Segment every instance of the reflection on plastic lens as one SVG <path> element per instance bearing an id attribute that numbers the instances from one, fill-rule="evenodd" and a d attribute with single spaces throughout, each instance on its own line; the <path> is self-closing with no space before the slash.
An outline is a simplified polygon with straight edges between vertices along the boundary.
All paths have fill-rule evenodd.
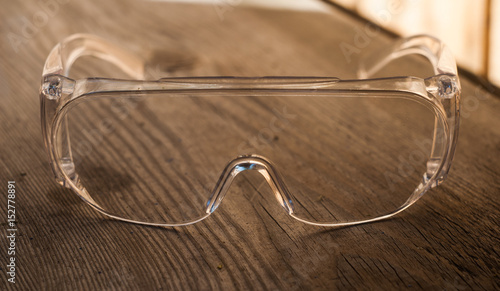
<path id="1" fill-rule="evenodd" d="M 342 96 L 229 96 L 225 95 L 199 96 L 178 96 L 158 93 L 139 98 L 94 97 L 75 106 L 68 112 L 73 155 L 81 183 L 100 207 L 118 216 L 134 220 L 162 223 L 176 223 L 196 220 L 207 215 L 208 200 L 223 170 L 229 161 L 240 155 L 257 154 L 270 160 L 281 174 L 290 193 L 295 216 L 309 221 L 320 222 L 341 222 L 372 218 L 394 210 L 405 202 L 420 182 L 430 150 L 434 123 L 434 113 L 424 105 L 406 98 L 376 98 L 368 97 L 346 98 Z M 99 118 L 95 120 L 85 119 L 85 112 L 94 112 Z M 229 196 L 223 203 L 232 203 Z M 253 175 L 253 179 L 264 179 Z"/>

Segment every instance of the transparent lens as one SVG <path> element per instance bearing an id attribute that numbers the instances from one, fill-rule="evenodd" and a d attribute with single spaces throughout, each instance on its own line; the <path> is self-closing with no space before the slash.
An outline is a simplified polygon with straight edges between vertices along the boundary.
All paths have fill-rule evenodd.
<path id="1" fill-rule="evenodd" d="M 370 219 L 387 214 L 402 206 L 421 182 L 431 150 L 434 124 L 434 114 L 428 107 L 409 99 L 401 98 L 380 98 L 360 97 L 358 98 L 310 98 L 302 100 L 300 106 L 289 106 L 289 111 L 297 116 L 283 131 L 279 149 L 287 149 L 288 155 L 279 155 L 269 158 L 284 166 L 283 173 L 286 182 L 294 198 L 294 216 L 313 222 L 341 223 Z"/>
<path id="2" fill-rule="evenodd" d="M 131 220 L 156 223 L 180 223 L 196 220 L 206 215 L 206 202 L 217 179 L 211 161 L 204 159 L 205 153 L 199 150 L 208 144 L 212 148 L 216 139 L 204 131 L 203 115 L 197 115 L 196 105 L 191 103 L 189 98 L 165 98 L 160 95 L 136 98 L 96 96 L 91 100 L 85 100 L 68 111 L 73 158 L 80 181 L 97 205 L 114 215 Z"/>
<path id="3" fill-rule="evenodd" d="M 342 222 L 368 219 L 393 211 L 403 204 L 421 181 L 430 152 L 435 114 L 426 106 L 402 95 L 397 98 L 357 97 L 346 97 L 341 94 L 326 96 L 278 96 L 253 96 L 249 94 L 178 95 L 171 93 L 153 93 L 141 96 L 93 96 L 77 104 L 68 111 L 72 152 L 80 182 L 96 203 L 105 210 L 120 217 L 143 222 L 176 223 L 196 220 L 207 215 L 207 203 L 224 167 L 238 155 L 257 154 L 268 158 L 281 174 L 290 192 L 295 216 L 313 222 Z M 260 186 L 265 180 L 249 174 Z M 261 187 L 255 187 L 244 191 L 260 191 Z M 223 203 L 231 203 L 229 197 Z"/>

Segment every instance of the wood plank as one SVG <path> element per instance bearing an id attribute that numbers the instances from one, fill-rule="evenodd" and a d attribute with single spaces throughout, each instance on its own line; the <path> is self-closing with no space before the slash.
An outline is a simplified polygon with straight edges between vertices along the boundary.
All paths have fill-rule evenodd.
<path id="1" fill-rule="evenodd" d="M 238 178 L 219 210 L 204 221 L 188 227 L 168 228 L 140 226 L 108 219 L 90 208 L 71 191 L 54 183 L 43 147 L 40 129 L 38 92 L 42 66 L 49 51 L 57 41 L 73 33 L 86 32 L 102 36 L 148 57 L 151 64 L 151 78 L 174 76 L 263 76 L 267 75 L 355 77 L 355 54 L 351 63 L 346 61 L 338 44 L 353 43 L 353 35 L 365 24 L 333 8 L 327 13 L 269 10 L 237 6 L 227 10 L 222 20 L 213 6 L 179 4 L 106 1 L 69 2 L 50 7 L 40 1 L 5 3 L 0 11 L 0 82 L 2 103 L 0 107 L 0 184 L 4 190 L 8 180 L 15 180 L 17 187 L 17 282 L 15 286 L 6 282 L 6 235 L 1 235 L 2 255 L 0 289 L 83 290 L 274 289 L 292 290 L 311 289 L 421 289 L 440 290 L 499 289 L 499 209 L 500 99 L 479 85 L 463 77 L 462 124 L 456 157 L 448 179 L 443 185 L 430 191 L 415 205 L 393 219 L 377 223 L 333 230 L 305 225 L 286 216 L 256 172 Z M 176 108 L 156 107 L 147 103 L 138 103 L 125 123 L 130 125 L 106 137 L 111 142 L 102 144 L 94 168 L 88 168 L 87 178 L 98 182 L 94 185 L 111 188 L 108 181 L 125 195 L 141 191 L 167 189 L 175 196 L 178 190 L 202 190 L 205 186 L 185 178 L 183 171 L 169 172 L 167 159 L 178 143 L 167 143 L 191 131 L 198 133 L 187 136 L 184 158 L 198 155 L 195 141 L 214 142 L 214 137 L 200 135 L 212 128 L 195 119 L 191 125 L 181 121 L 190 116 Z M 370 123 L 349 124 L 346 116 L 356 111 L 339 103 L 338 118 L 307 132 L 293 129 L 310 128 L 313 121 L 324 120 L 335 103 L 319 111 L 310 103 L 296 99 L 288 104 L 290 109 L 302 108 L 301 123 L 275 135 L 279 137 L 259 150 L 272 156 L 274 148 L 287 149 L 297 157 L 305 156 L 304 148 L 311 148 L 310 155 L 334 147 L 346 147 L 344 139 L 334 140 L 329 134 L 343 136 L 349 129 L 358 133 Z M 227 141 L 223 146 L 210 148 L 213 153 L 228 153 L 249 137 L 257 135 L 273 116 L 272 107 L 280 108 L 288 99 L 265 100 L 256 98 L 217 102 L 221 98 L 190 103 L 201 116 L 220 116 L 222 121 L 213 121 L 228 131 L 214 132 Z M 344 156 L 367 153 L 382 163 L 395 150 L 404 148 L 405 142 L 399 139 L 401 148 L 370 147 L 374 142 L 358 136 Z M 90 76 L 125 77 L 115 69 L 90 58 L 75 65 L 74 78 Z M 345 172 L 334 184 L 339 192 L 363 188 L 360 183 L 349 182 L 349 165 L 370 176 L 369 169 L 360 167 L 354 159 L 341 164 Z M 75 125 L 90 128 L 111 112 L 104 107 L 89 105 L 86 115 L 77 115 Z M 429 68 L 419 59 L 408 59 L 387 69 L 384 73 L 394 75 L 407 66 L 414 74 L 429 74 Z M 135 154 L 136 167 L 127 172 L 127 163 L 104 167 L 103 161 L 117 161 L 115 153 L 123 149 Z M 376 106 L 366 108 L 381 120 L 388 117 L 402 119 L 403 115 Z M 51 9 L 47 23 L 23 32 L 25 20 L 31 21 Z M 369 49 L 388 45 L 390 37 L 380 33 L 368 43 Z M 149 172 L 153 182 L 134 188 L 129 184 Z M 6 199 L 0 199 L 1 226 L 6 229 Z M 200 170 L 200 181 L 210 181 L 221 172 L 214 168 L 215 174 L 207 176 Z M 288 168 L 288 181 L 306 174 Z M 161 123 L 167 114 L 177 117 L 179 123 Z M 141 126 L 156 126 L 149 136 L 141 131 Z M 143 133 L 143 143 L 134 143 L 133 137 Z M 242 112 L 250 112 L 261 121 L 248 119 Z M 327 126 L 335 122 L 338 132 L 329 132 Z M 152 165 L 139 158 L 162 161 Z M 290 157 L 283 157 L 279 162 L 291 161 Z M 403 190 L 404 184 L 396 185 L 396 190 Z M 22 41 L 18 47 L 12 39 Z"/>

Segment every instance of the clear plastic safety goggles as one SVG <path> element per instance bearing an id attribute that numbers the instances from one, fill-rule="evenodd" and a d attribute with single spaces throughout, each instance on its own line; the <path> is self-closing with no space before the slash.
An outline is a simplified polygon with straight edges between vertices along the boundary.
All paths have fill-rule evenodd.
<path id="1" fill-rule="evenodd" d="M 429 36 L 416 36 L 400 40 L 390 47 L 367 56 L 359 69 L 359 80 L 343 80 L 332 77 L 205 77 L 165 78 L 153 81 L 143 80 L 148 67 L 143 59 L 103 39 L 91 35 L 77 34 L 67 38 L 52 50 L 45 63 L 40 91 L 42 132 L 56 181 L 71 189 L 96 210 L 116 219 L 142 224 L 168 226 L 188 225 L 205 219 L 219 207 L 228 193 L 232 193 L 226 200 L 235 199 L 230 207 L 236 211 L 240 202 L 258 204 L 273 197 L 290 216 L 305 223 L 322 226 L 342 226 L 369 222 L 391 217 L 413 204 L 428 190 L 438 185 L 445 179 L 450 168 L 458 135 L 460 87 L 455 61 L 448 49 L 438 40 Z M 410 76 L 373 79 L 367 79 L 391 61 L 410 54 L 418 54 L 427 58 L 434 70 L 434 75 L 424 79 Z M 81 56 L 92 56 L 115 65 L 134 79 L 130 80 L 95 78 L 72 80 L 68 76 L 72 64 Z M 248 197 L 235 196 L 244 192 Z"/>

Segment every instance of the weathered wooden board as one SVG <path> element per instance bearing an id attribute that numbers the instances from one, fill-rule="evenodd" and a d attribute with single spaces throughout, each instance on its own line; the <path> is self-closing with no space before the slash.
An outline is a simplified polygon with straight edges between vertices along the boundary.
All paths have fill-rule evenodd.
<path id="1" fill-rule="evenodd" d="M 64 37 L 77 32 L 89 32 L 128 46 L 151 60 L 150 77 L 185 76 L 225 76 L 303 75 L 355 78 L 357 52 L 349 63 L 340 49 L 340 43 L 354 44 L 356 35 L 366 24 L 332 7 L 328 13 L 269 10 L 238 6 L 219 6 L 130 1 L 55 1 L 5 2 L 0 10 L 0 169 L 1 261 L 0 289 L 39 290 L 119 290 L 240 289 L 306 290 L 359 289 L 491 290 L 500 288 L 499 269 L 500 121 L 500 99 L 481 85 L 462 77 L 463 94 L 460 138 L 453 167 L 444 185 L 430 191 L 415 205 L 397 217 L 383 222 L 333 230 L 305 225 L 288 217 L 269 195 L 269 190 L 259 188 L 262 181 L 251 175 L 236 182 L 220 209 L 205 221 L 191 226 L 174 229 L 142 226 L 111 220 L 94 211 L 69 190 L 62 188 L 53 181 L 41 139 L 38 92 L 43 63 L 51 48 Z M 16 285 L 7 282 L 7 183 L 10 179 L 16 181 L 17 196 Z M 111 67 L 103 67 L 101 61 L 87 60 L 75 65 L 75 78 L 90 76 L 126 77 Z M 430 74 L 430 70 L 421 60 L 407 59 L 400 65 L 390 66 L 384 73 L 396 75 L 406 73 Z M 368 38 L 365 50 L 387 45 L 392 39 L 381 32 Z M 104 109 L 96 108 L 85 116 L 75 117 L 83 124 L 106 114 Z M 137 111 L 137 125 L 150 110 L 144 106 Z M 248 122 L 240 127 L 258 133 L 259 125 Z M 160 141 L 175 131 L 157 133 Z M 322 131 L 318 130 L 318 139 L 328 142 Z M 255 100 L 244 106 L 254 111 Z M 323 112 L 310 112 L 319 118 L 325 117 Z M 275 143 L 286 141 L 286 136 L 279 136 Z M 353 153 L 364 145 L 353 144 Z"/>

